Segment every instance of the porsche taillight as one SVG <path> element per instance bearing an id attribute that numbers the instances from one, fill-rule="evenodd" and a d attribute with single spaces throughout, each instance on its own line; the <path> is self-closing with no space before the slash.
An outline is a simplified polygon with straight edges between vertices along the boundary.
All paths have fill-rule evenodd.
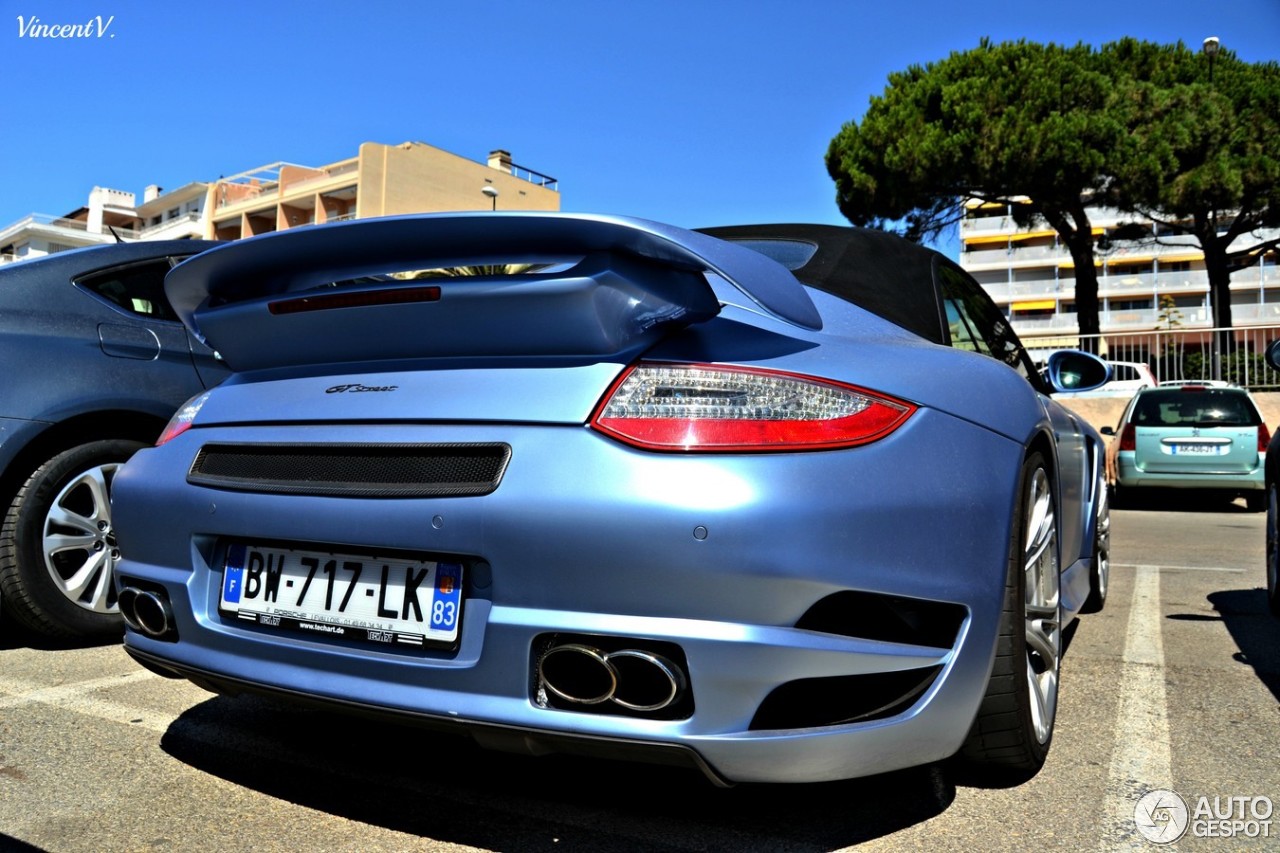
<path id="1" fill-rule="evenodd" d="M 180 435 L 192 426 L 198 413 L 209 397 L 209 392 L 203 392 L 187 401 L 172 417 L 155 443 L 157 447 L 164 444 Z"/>
<path id="2" fill-rule="evenodd" d="M 698 452 L 715 451 L 751 452 L 813 450 L 853 447 L 880 440 L 899 428 L 916 410 L 916 406 L 866 389 L 818 378 L 779 371 L 701 364 L 640 363 L 627 369 L 607 393 L 590 420 L 592 428 L 632 446 L 650 450 Z"/>
<path id="3" fill-rule="evenodd" d="M 1119 451 L 1136 451 L 1136 427 L 1131 423 L 1125 425 L 1121 433 Z"/>

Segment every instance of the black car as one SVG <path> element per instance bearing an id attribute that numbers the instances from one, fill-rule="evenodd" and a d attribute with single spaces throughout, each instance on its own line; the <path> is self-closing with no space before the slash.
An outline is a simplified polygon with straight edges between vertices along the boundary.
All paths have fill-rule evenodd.
<path id="1" fill-rule="evenodd" d="M 228 373 L 212 350 L 188 334 L 165 296 L 162 281 L 173 264 L 216 244 L 203 241 L 185 240 L 118 244 L 74 250 L 0 267 L 0 510 L 0 612 L 5 622 L 34 634 L 57 639 L 91 638 L 121 631 L 111 574 L 118 554 L 111 524 L 110 493 L 114 472 L 136 449 L 153 442 L 178 406 Z"/>
<path id="2" fill-rule="evenodd" d="M 1265 465 L 1266 505 L 1267 518 L 1266 525 L 1266 550 L 1265 567 L 1267 600 L 1270 612 L 1280 618 L 1280 495 L 1280 427 L 1272 436 L 1267 449 Z M 1265 357 L 1268 364 L 1276 370 L 1280 370 L 1280 340 L 1271 343 L 1266 350 Z"/>

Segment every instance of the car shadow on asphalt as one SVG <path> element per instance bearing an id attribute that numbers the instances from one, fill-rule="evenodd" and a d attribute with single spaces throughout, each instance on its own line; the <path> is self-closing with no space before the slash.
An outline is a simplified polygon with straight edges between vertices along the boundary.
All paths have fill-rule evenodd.
<path id="1" fill-rule="evenodd" d="M 0 831 L 0 850 L 10 853 L 42 853 L 43 849 L 19 840 Z"/>
<path id="2" fill-rule="evenodd" d="M 1276 699 L 1280 702 L 1280 618 L 1271 615 L 1264 588 L 1219 591 L 1209 594 L 1207 599 L 1217 611 L 1239 650 L 1232 657 L 1239 663 L 1250 666 Z M 1176 614 L 1168 618 L 1177 618 Z"/>
<path id="3" fill-rule="evenodd" d="M 123 627 L 120 635 L 101 637 L 58 639 L 46 637 L 22 630 L 16 625 L 9 623 L 0 623 L 0 651 L 22 648 L 44 651 L 54 651 L 91 648 L 103 646 L 121 644 L 123 636 Z"/>
<path id="4" fill-rule="evenodd" d="M 1246 515 L 1257 515 L 1256 511 L 1248 509 L 1243 498 L 1232 499 L 1214 491 L 1171 489 L 1144 489 L 1140 493 L 1124 492 L 1119 502 L 1113 499 L 1112 508 L 1117 509 L 1182 513 L 1201 512 Z"/>
<path id="5" fill-rule="evenodd" d="M 818 851 L 836 849 L 890 834 L 940 815 L 955 799 L 955 786 L 945 765 L 936 765 L 844 782 L 800 785 L 744 785 L 728 789 L 716 788 L 695 771 L 556 755 L 532 757 L 481 750 L 469 738 L 394 724 L 368 722 L 322 710 L 290 706 L 257 697 L 216 697 L 189 709 L 169 727 L 160 744 L 169 755 L 201 771 L 278 799 L 392 830 L 485 849 L 535 851 L 612 851 L 713 849 Z"/>

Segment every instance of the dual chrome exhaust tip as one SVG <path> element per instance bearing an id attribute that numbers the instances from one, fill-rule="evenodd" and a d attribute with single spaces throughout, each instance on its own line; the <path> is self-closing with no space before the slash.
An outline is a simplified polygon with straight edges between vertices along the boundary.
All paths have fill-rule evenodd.
<path id="1" fill-rule="evenodd" d="M 662 711 L 680 702 L 688 687 L 688 679 L 680 667 L 662 655 L 638 649 L 624 649 L 607 652 L 582 643 L 567 643 L 551 647 L 540 658 L 537 667 L 539 685 L 563 701 L 572 705 L 592 706 L 612 703 L 630 711 L 644 713 Z"/>
<path id="2" fill-rule="evenodd" d="M 171 606 L 163 594 L 130 586 L 126 586 L 119 591 L 117 602 L 121 615 L 130 628 L 153 638 L 168 638 L 175 634 L 176 629 Z"/>

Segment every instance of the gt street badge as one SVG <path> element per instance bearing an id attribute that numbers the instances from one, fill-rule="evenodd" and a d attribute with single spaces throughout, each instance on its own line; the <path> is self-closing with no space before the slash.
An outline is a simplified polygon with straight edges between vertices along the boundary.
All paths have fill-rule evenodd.
<path id="1" fill-rule="evenodd" d="M 393 385 L 389 386 L 369 386 L 358 384 L 353 384 L 335 385 L 325 390 L 327 394 L 341 393 L 380 392 L 389 392 L 398 390 L 398 386 Z"/>

